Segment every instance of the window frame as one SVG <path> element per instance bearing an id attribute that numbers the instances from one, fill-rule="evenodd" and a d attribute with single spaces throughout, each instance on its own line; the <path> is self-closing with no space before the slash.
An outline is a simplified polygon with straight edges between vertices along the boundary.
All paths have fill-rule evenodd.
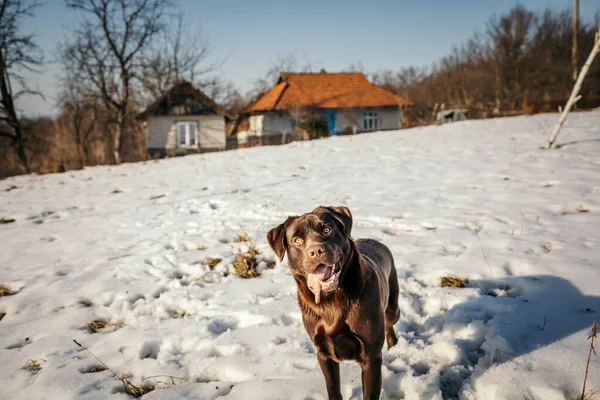
<path id="1" fill-rule="evenodd" d="M 363 131 L 375 131 L 380 129 L 380 122 L 379 115 L 378 111 L 374 110 L 367 110 L 363 112 L 362 121 L 362 125 Z"/>
<path id="2" fill-rule="evenodd" d="M 198 121 L 188 120 L 176 121 L 176 144 L 178 148 L 198 148 L 198 139 L 199 127 Z M 184 126 L 184 138 L 183 142 L 181 141 L 180 128 Z M 189 127 L 193 126 L 194 133 L 193 138 L 190 134 L 191 129 Z"/>

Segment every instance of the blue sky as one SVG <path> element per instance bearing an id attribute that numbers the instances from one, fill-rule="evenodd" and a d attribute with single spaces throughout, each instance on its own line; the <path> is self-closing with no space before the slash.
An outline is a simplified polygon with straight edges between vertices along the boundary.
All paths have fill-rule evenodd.
<path id="1" fill-rule="evenodd" d="M 400 0 L 342 1 L 330 0 L 280 1 L 258 0 L 175 0 L 185 13 L 185 17 L 191 28 L 200 29 L 203 35 L 209 38 L 213 48 L 212 61 L 224 63 L 218 72 L 231 81 L 243 92 L 251 88 L 252 81 L 263 75 L 277 57 L 292 53 L 301 61 L 308 60 L 315 69 L 324 68 L 331 73 L 360 62 L 368 73 L 411 65 L 428 65 L 450 51 L 453 46 L 466 40 L 476 31 L 483 31 L 487 20 L 493 15 L 504 13 L 516 4 L 522 4 L 533 11 L 547 8 L 564 9 L 572 5 L 572 0 Z M 30 82 L 44 93 L 46 98 L 25 98 L 20 104 L 21 110 L 31 116 L 47 115 L 53 112 L 57 88 L 55 80 L 60 68 L 52 62 L 58 43 L 67 37 L 68 31 L 79 19 L 79 14 L 65 8 L 62 0 L 47 0 L 45 5 L 38 10 L 36 18 L 28 20 L 23 28 L 27 31 L 34 31 L 49 63 L 45 66 L 43 74 L 31 77 Z M 580 17 L 589 21 L 600 8 L 599 0 L 580 0 Z"/>

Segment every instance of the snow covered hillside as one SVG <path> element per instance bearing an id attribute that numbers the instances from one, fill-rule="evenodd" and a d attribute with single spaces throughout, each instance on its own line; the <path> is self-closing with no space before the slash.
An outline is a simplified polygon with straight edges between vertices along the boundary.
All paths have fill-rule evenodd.
<path id="1" fill-rule="evenodd" d="M 354 214 L 353 236 L 378 238 L 393 250 L 399 275 L 401 318 L 397 325 L 399 345 L 384 351 L 383 399 L 545 400 L 578 398 L 582 386 L 591 323 L 600 318 L 600 112 L 571 113 L 559 142 L 567 145 L 556 151 L 541 150 L 557 118 L 556 114 L 467 122 L 399 131 L 377 133 L 123 165 L 99 167 L 53 175 L 16 177 L 0 181 L 0 217 L 17 221 L 0 226 L 0 283 L 16 293 L 0 301 L 0 399 L 127 399 L 123 384 L 108 372 L 89 372 L 100 363 L 72 340 L 86 346 L 117 373 L 138 386 L 141 378 L 163 374 L 180 378 L 174 387 L 168 377 L 145 380 L 158 386 L 143 399 L 325 399 L 327 394 L 314 349 L 304 330 L 286 260 L 277 264 L 265 238 L 266 231 L 291 214 L 308 212 L 318 205 L 347 205 Z M 235 241 L 245 232 L 259 249 L 259 278 L 240 279 L 232 266 L 239 248 L 245 252 L 252 243 Z M 360 399 L 360 369 L 354 362 L 342 364 L 342 391 L 346 399 Z M 600 356 L 592 356 L 588 389 L 600 389 Z M 466 288 L 441 288 L 439 279 L 446 275 L 470 280 Z M 31 359 L 42 368 L 35 372 L 21 369 Z M 87 324 L 95 320 L 107 325 L 96 333 Z M 223 259 L 212 269 L 206 257 Z"/>

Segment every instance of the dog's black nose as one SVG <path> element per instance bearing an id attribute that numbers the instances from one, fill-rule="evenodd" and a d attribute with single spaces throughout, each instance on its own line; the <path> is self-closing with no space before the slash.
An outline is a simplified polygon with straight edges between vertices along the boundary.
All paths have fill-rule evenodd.
<path id="1" fill-rule="evenodd" d="M 323 246 L 321 245 L 313 245 L 315 246 L 311 246 L 308 251 L 308 255 L 312 258 L 318 258 L 321 256 L 325 253 L 325 250 Z"/>

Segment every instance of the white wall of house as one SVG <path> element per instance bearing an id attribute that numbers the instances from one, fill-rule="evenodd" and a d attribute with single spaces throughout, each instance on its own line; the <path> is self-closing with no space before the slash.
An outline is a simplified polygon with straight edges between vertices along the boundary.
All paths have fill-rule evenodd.
<path id="1" fill-rule="evenodd" d="M 372 128 L 367 130 L 380 130 L 401 129 L 402 127 L 400 110 L 397 108 L 373 108 L 371 109 L 362 109 L 340 110 L 336 112 L 336 131 L 342 131 L 347 128 L 351 128 L 356 127 L 357 131 L 365 131 L 363 121 L 365 117 L 365 112 L 374 112 L 378 115 L 369 117 L 377 119 L 377 129 Z"/>
<path id="2" fill-rule="evenodd" d="M 220 115 L 202 115 L 200 116 L 180 116 L 176 117 L 168 116 L 157 116 L 149 117 L 147 122 L 148 136 L 148 148 L 161 149 L 174 149 L 178 148 L 177 139 L 177 122 L 195 122 L 197 127 L 196 132 L 196 146 L 192 147 L 188 146 L 185 148 L 224 149 L 226 145 L 225 118 Z"/>
<path id="3" fill-rule="evenodd" d="M 382 108 L 358 109 L 336 110 L 336 132 L 340 132 L 346 129 L 355 127 L 357 132 L 366 131 L 402 129 L 401 113 L 399 108 L 392 107 Z M 292 131 L 292 117 L 286 114 L 270 113 L 250 116 L 249 120 L 251 133 L 259 135 L 274 133 L 288 133 Z M 373 121 L 365 130 L 364 121 L 365 117 L 378 120 L 376 124 Z M 365 115 L 366 112 L 371 112 L 370 117 Z"/>
<path id="4" fill-rule="evenodd" d="M 249 119 L 250 131 L 258 133 L 262 133 L 263 131 L 263 123 L 264 115 L 251 115 Z"/>
<path id="5" fill-rule="evenodd" d="M 288 133 L 292 131 L 292 121 L 290 116 L 286 114 L 279 115 L 278 113 L 267 113 L 263 114 L 250 116 L 249 122 L 250 126 L 250 131 L 256 134 L 263 135 L 261 134 L 282 133 Z"/>

